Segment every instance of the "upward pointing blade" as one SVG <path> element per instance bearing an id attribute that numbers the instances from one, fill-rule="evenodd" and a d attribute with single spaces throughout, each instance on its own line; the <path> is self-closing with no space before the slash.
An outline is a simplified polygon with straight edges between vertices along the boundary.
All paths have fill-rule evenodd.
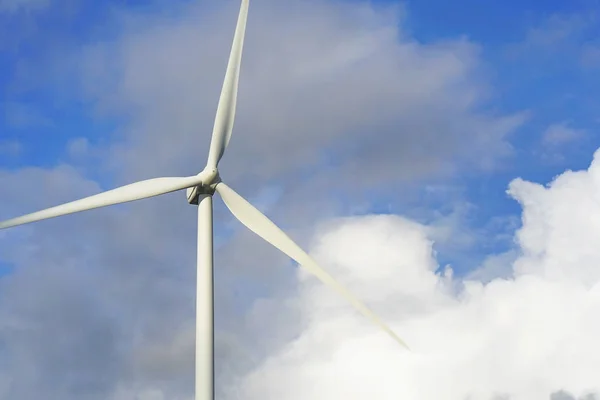
<path id="1" fill-rule="evenodd" d="M 216 168 L 229 142 L 233 128 L 236 108 L 238 85 L 242 53 L 248 12 L 249 0 L 242 0 L 228 65 L 218 105 L 212 136 L 208 158 L 207 167 L 212 168 Z"/>
<path id="2" fill-rule="evenodd" d="M 178 177 L 158 178 L 141 181 L 85 198 L 5 221 L 0 223 L 0 229 L 16 226 L 51 218 L 106 206 L 138 200 L 192 187 L 201 184 L 202 180 L 202 176 L 194 176 L 190 177 Z"/>
<path id="3" fill-rule="evenodd" d="M 268 242 L 293 259 L 323 282 L 334 289 L 345 298 L 361 313 L 380 327 L 402 346 L 408 349 L 408 346 L 376 315 L 366 306 L 324 270 L 305 252 L 290 238 L 268 218 L 232 189 L 223 183 L 218 183 L 215 190 L 220 194 L 228 208 L 239 221 L 251 230 Z"/>

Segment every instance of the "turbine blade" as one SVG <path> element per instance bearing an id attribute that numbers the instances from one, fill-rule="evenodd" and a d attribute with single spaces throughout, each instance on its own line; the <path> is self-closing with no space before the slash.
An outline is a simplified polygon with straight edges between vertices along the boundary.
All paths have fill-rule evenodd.
<path id="1" fill-rule="evenodd" d="M 234 124 L 240 68 L 246 25 L 249 4 L 249 0 L 242 0 L 230 55 L 216 114 L 208 158 L 207 167 L 216 168 L 229 142 Z"/>
<path id="2" fill-rule="evenodd" d="M 111 205 L 134 201 L 184 189 L 201 184 L 201 176 L 193 176 L 191 177 L 172 177 L 151 179 L 142 181 L 124 186 L 95 195 L 36 212 L 2 222 L 0 222 L 0 229 L 12 227 L 46 219 Z"/>
<path id="3" fill-rule="evenodd" d="M 408 349 L 407 345 L 376 315 L 365 305 L 317 264 L 312 258 L 268 218 L 232 189 L 224 183 L 219 183 L 216 187 L 216 191 L 220 194 L 228 208 L 237 219 L 248 228 L 268 242 L 293 259 L 323 282 L 333 288 L 347 300 L 362 314 L 381 328 L 402 346 Z"/>

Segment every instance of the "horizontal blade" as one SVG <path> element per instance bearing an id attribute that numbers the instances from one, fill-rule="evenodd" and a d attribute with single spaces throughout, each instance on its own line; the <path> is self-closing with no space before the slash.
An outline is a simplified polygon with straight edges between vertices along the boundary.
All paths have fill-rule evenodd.
<path id="1" fill-rule="evenodd" d="M 268 218 L 232 189 L 223 183 L 219 183 L 216 187 L 216 191 L 220 194 L 226 205 L 235 217 L 247 227 L 268 242 L 293 259 L 323 282 L 333 288 L 347 300 L 361 313 L 381 328 L 387 333 L 397 342 L 404 347 L 408 349 L 407 345 L 365 305 L 324 270 L 305 252 L 290 238 Z"/>
<path id="2" fill-rule="evenodd" d="M 106 206 L 134 201 L 184 189 L 201 184 L 201 177 L 197 176 L 190 177 L 175 177 L 159 178 L 141 181 L 85 198 L 12 219 L 0 223 L 0 229 L 2 229 L 60 216 L 93 209 Z"/>
<path id="3" fill-rule="evenodd" d="M 216 168 L 230 140 L 233 127 L 236 109 L 239 76 L 249 3 L 249 0 L 242 0 L 232 46 L 225 77 L 218 105 L 212 136 L 208 158 L 207 166 L 210 168 Z"/>

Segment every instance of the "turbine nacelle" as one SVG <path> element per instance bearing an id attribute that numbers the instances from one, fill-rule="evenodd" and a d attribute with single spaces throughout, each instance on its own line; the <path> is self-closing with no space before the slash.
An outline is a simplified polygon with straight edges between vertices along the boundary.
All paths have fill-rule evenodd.
<path id="1" fill-rule="evenodd" d="M 221 180 L 217 168 L 207 167 L 196 176 L 203 182 L 199 185 L 186 189 L 186 195 L 188 203 L 194 205 L 198 205 L 199 197 L 201 195 L 207 194 L 208 195 L 213 195 L 215 191 L 216 185 L 221 182 Z"/>

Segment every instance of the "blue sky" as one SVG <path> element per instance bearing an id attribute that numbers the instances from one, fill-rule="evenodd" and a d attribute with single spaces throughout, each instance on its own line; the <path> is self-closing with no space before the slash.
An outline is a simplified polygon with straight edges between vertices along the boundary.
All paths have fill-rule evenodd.
<path id="1" fill-rule="evenodd" d="M 479 45 L 491 89 L 489 104 L 491 108 L 508 112 L 526 110 L 530 113 L 526 124 L 509 139 L 514 148 L 514 154 L 499 170 L 456 177 L 454 184 L 460 187 L 465 200 L 478 205 L 471 219 L 474 226 L 482 226 L 493 215 L 514 214 L 519 208 L 503 194 L 509 181 L 517 176 L 545 183 L 565 168 L 581 169 L 590 163 L 592 150 L 598 146 L 597 123 L 598 63 L 587 66 L 582 65 L 583 53 L 587 47 L 596 45 L 598 30 L 593 1 L 547 2 L 496 1 L 484 3 L 464 0 L 459 5 L 433 0 L 420 0 L 404 4 L 408 29 L 416 39 L 425 43 L 447 38 L 465 37 Z M 118 34 L 118 27 L 113 21 L 115 10 L 139 13 L 177 12 L 179 6 L 172 3 L 132 1 L 133 2 L 69 3 L 70 7 L 49 6 L 31 10 L 26 7 L 0 15 L 5 33 L 2 45 L 5 50 L 0 57 L 2 108 L 0 119 L 3 155 L 0 166 L 11 169 L 31 166 L 50 167 L 67 159 L 66 148 L 69 141 L 85 137 L 90 143 L 107 142 L 118 129 L 118 123 L 105 116 L 98 116 L 93 103 L 82 101 L 77 84 L 53 70 L 59 59 L 75 47 L 92 43 Z M 549 125 L 562 123 L 585 133 L 580 139 L 560 148 L 560 160 L 547 160 L 539 154 L 541 138 Z M 93 177 L 109 187 L 110 179 L 92 170 Z M 373 3 L 394 4 L 391 0 Z"/>
<path id="2" fill-rule="evenodd" d="M 505 192 L 514 178 L 546 184 L 566 170 L 588 169 L 595 150 L 599 148 L 600 34 L 597 0 L 541 1 L 414 0 L 410 1 L 314 0 L 314 9 L 298 1 L 288 15 L 267 0 L 253 0 L 242 76 L 239 115 L 225 172 L 238 190 L 307 244 L 315 226 L 329 218 L 373 214 L 401 215 L 439 229 L 432 235 L 440 269 L 450 263 L 459 275 L 467 275 L 489 258 L 513 250 L 523 207 Z M 0 0 L 0 186 L 0 219 L 143 178 L 198 172 L 202 167 L 238 2 L 150 1 Z M 187 286 L 190 277 L 176 267 L 193 261 L 193 211 L 179 194 L 107 210 L 0 234 L 0 273 L 9 286 L 22 284 L 17 270 L 44 256 L 60 265 L 80 264 L 100 272 L 108 289 L 121 280 L 118 266 L 145 264 L 151 271 L 144 282 L 159 293 L 153 304 L 168 310 L 187 299 L 188 291 L 176 289 L 177 299 L 171 301 L 172 287 Z M 250 264 L 266 276 L 270 264 L 287 263 L 245 234 L 226 215 L 222 205 L 216 204 L 218 241 L 223 265 Z M 223 269 L 222 286 L 233 285 L 236 299 L 224 299 L 238 305 L 272 290 L 248 272 Z M 147 328 L 161 338 L 164 321 L 157 323 L 148 309 L 136 329 Z M 354 63 L 327 57 L 345 45 L 359 55 Z M 74 285 L 85 287 L 91 275 L 69 267 Z M 271 279 L 287 291 L 294 283 L 288 272 Z M 283 57 L 281 74 L 268 70 L 278 56 Z M 244 258 L 237 249 L 249 249 L 262 256 Z M 141 297 L 147 296 L 142 284 L 130 283 Z M 36 177 L 44 182 L 19 182 L 19 176 Z M 123 311 L 134 315 L 142 300 Z M 172 323 L 184 321 L 186 316 L 173 313 Z M 391 20 L 397 37 L 389 38 Z M 117 306 L 102 298 L 107 310 Z M 380 50 L 364 49 L 364 41 Z M 282 122 L 272 114 L 281 109 Z M 49 233 L 48 242 L 35 243 Z M 287 45 L 278 36 L 293 39 Z M 327 102 L 332 92 L 340 97 Z"/>

